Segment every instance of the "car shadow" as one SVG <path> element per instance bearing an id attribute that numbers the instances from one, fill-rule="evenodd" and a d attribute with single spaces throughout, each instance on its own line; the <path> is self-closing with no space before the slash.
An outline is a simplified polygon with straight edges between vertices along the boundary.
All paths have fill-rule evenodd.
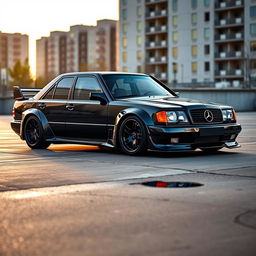
<path id="1" fill-rule="evenodd" d="M 48 155 L 62 155 L 66 154 L 71 155 L 85 152 L 85 153 L 102 155 L 103 154 L 107 154 L 110 156 L 114 156 L 133 157 L 137 158 L 144 157 L 148 157 L 153 158 L 151 157 L 162 158 L 179 158 L 196 157 L 215 156 L 232 155 L 241 154 L 241 152 L 233 151 L 226 151 L 222 150 L 214 152 L 207 152 L 199 150 L 182 152 L 159 152 L 149 151 L 141 155 L 136 156 L 132 156 L 126 155 L 120 151 L 96 146 L 76 145 L 68 145 L 63 144 L 59 145 L 53 145 L 47 149 L 45 150 L 40 150 L 41 153 L 46 152 L 48 152 L 47 156 Z M 39 153 L 40 154 L 38 150 L 37 153 Z"/>

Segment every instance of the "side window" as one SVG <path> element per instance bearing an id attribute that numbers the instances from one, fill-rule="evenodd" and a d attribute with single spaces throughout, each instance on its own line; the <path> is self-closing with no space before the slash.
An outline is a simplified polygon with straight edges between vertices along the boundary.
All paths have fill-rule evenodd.
<path id="1" fill-rule="evenodd" d="M 69 78 L 64 78 L 60 81 L 59 82 L 57 85 L 54 96 L 53 98 L 56 99 L 62 99 L 66 100 L 68 97 L 69 91 L 72 86 L 74 79 L 73 77 L 67 77 Z"/>
<path id="2" fill-rule="evenodd" d="M 54 85 L 47 93 L 43 98 L 44 99 L 52 99 L 55 87 Z"/>
<path id="3" fill-rule="evenodd" d="M 96 78 L 92 77 L 79 77 L 77 80 L 74 93 L 74 100 L 89 100 L 89 96 L 90 92 L 102 92 L 102 91 L 98 82 Z"/>

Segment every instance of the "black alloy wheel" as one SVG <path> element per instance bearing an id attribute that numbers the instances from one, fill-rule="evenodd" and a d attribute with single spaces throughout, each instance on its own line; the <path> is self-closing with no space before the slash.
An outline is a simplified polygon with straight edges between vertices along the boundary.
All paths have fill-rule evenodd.
<path id="1" fill-rule="evenodd" d="M 24 126 L 24 134 L 25 140 L 28 146 L 33 149 L 44 149 L 48 147 L 52 143 L 45 141 L 43 129 L 41 123 L 37 117 L 35 116 L 30 116 L 27 120 Z"/>
<path id="2" fill-rule="evenodd" d="M 146 130 L 144 125 L 140 119 L 134 116 L 133 116 L 126 118 L 122 123 L 120 127 L 119 134 L 119 140 L 120 146 L 123 152 L 130 155 L 137 155 L 146 152 L 147 148 L 147 140 L 148 138 Z"/>

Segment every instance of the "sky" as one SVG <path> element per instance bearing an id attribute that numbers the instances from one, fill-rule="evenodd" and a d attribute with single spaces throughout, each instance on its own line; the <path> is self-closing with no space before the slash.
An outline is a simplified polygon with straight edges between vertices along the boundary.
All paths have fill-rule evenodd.
<path id="1" fill-rule="evenodd" d="M 118 19 L 118 0 L 0 0 L 0 7 L 1 11 L 0 20 L 0 31 L 8 33 L 13 33 L 17 32 L 29 35 L 29 58 L 32 74 L 35 75 L 36 63 L 36 40 L 44 36 L 49 36 L 50 31 L 54 31 L 58 30 L 63 31 L 68 31 L 70 26 L 78 24 L 92 25 L 96 25 L 96 21 L 100 19 Z"/>

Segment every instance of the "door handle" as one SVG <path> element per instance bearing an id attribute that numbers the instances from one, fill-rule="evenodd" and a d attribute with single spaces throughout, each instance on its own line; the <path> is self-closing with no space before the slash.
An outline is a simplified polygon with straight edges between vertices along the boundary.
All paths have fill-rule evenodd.
<path id="1" fill-rule="evenodd" d="M 45 109 L 46 108 L 46 104 L 45 103 L 41 103 L 38 105 L 40 109 Z"/>
<path id="2" fill-rule="evenodd" d="M 73 111 L 75 106 L 73 104 L 69 104 L 67 106 L 66 104 L 66 108 L 70 111 Z"/>

